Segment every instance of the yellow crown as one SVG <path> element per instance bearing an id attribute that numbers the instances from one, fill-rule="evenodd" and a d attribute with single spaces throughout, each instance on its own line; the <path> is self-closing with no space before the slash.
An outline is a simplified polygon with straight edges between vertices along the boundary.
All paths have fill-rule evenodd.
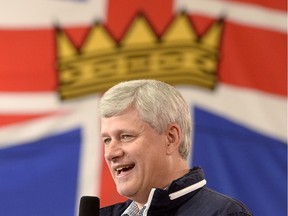
<path id="1" fill-rule="evenodd" d="M 133 79 L 157 79 L 174 85 L 181 84 L 189 84 L 206 88 L 213 89 L 217 83 L 217 72 L 219 57 L 219 47 L 223 24 L 221 20 L 214 22 L 202 37 L 198 37 L 188 18 L 185 14 L 180 14 L 175 17 L 161 37 L 158 37 L 144 16 L 138 15 L 133 21 L 118 44 L 114 39 L 102 25 L 98 24 L 93 25 L 79 51 L 73 44 L 69 38 L 63 31 L 59 30 L 57 34 L 58 69 L 59 73 L 59 91 L 60 97 L 64 100 L 104 91 L 121 81 Z"/>

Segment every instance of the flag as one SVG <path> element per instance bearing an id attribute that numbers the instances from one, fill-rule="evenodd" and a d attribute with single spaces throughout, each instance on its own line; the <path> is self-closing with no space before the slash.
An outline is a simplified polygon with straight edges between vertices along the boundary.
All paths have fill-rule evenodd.
<path id="1" fill-rule="evenodd" d="M 99 120 L 97 108 L 102 93 L 111 86 L 122 80 L 152 77 L 175 85 L 189 104 L 192 118 L 192 146 L 189 164 L 203 167 L 208 186 L 244 202 L 255 215 L 287 215 L 287 191 L 287 27 L 286 23 L 287 7 L 284 1 L 263 2 L 255 0 L 205 0 L 163 0 L 159 1 L 97 0 L 29 0 L 17 1 L 13 0 L 0 3 L 0 195 L 1 215 L 18 216 L 24 215 L 47 216 L 58 215 L 65 216 L 78 215 L 79 198 L 84 195 L 100 196 L 102 207 L 125 199 L 117 193 L 104 159 L 99 133 Z"/>

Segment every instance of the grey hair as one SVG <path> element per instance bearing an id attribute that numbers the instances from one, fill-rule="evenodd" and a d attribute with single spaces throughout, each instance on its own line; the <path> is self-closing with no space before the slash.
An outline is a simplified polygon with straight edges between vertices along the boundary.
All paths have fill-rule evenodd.
<path id="1" fill-rule="evenodd" d="M 135 107 L 141 119 L 145 121 L 149 124 L 160 134 L 172 123 L 178 124 L 181 130 L 182 140 L 179 149 L 180 156 L 187 161 L 190 152 L 191 144 L 191 118 L 188 106 L 178 90 L 174 87 L 166 83 L 155 80 L 132 80 L 119 83 L 108 90 L 101 98 L 99 106 L 99 113 L 101 118 L 107 118 L 123 114 L 128 108 Z"/>

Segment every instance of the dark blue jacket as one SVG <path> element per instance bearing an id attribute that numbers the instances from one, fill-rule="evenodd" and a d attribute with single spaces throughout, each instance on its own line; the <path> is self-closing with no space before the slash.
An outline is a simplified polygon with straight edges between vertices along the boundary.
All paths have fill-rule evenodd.
<path id="1" fill-rule="evenodd" d="M 152 190 L 153 195 L 152 199 L 147 201 L 147 216 L 217 216 L 250 216 L 252 215 L 244 204 L 236 200 L 212 190 L 202 185 L 205 181 L 203 172 L 201 168 L 197 167 L 191 169 L 189 173 L 174 181 L 172 183 L 167 190 L 157 189 Z M 100 216 L 120 216 L 130 204 L 132 200 L 128 200 L 125 202 L 105 207 L 100 209 Z"/>

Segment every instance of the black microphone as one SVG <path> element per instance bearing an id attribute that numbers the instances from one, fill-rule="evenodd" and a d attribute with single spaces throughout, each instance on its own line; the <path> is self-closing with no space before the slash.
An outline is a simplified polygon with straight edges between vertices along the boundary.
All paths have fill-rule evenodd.
<path id="1" fill-rule="evenodd" d="M 79 212 L 79 216 L 99 216 L 100 202 L 99 198 L 98 197 L 90 196 L 82 196 L 80 200 Z"/>

